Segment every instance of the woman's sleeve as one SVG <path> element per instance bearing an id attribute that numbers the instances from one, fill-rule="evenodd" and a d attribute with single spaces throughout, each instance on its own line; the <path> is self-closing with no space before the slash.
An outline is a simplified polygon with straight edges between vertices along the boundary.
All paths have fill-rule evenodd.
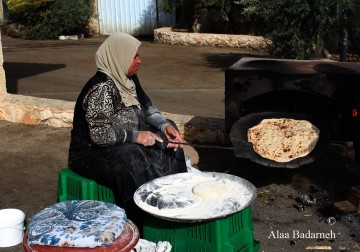
<path id="1" fill-rule="evenodd" d="M 152 106 L 146 110 L 145 113 L 146 122 L 150 125 L 154 127 L 163 132 L 165 132 L 166 127 L 171 123 L 160 113 L 160 112 L 156 107 Z"/>
<path id="2" fill-rule="evenodd" d="M 151 101 L 142 88 L 137 76 L 132 77 L 136 87 L 136 90 L 139 101 L 145 112 L 145 121 L 150 125 L 154 127 L 163 132 L 165 132 L 166 126 L 170 124 L 170 122 L 166 120 L 166 119 L 155 106 L 153 106 Z"/>
<path id="3" fill-rule="evenodd" d="M 92 142 L 97 145 L 102 146 L 112 145 L 120 143 L 131 142 L 135 142 L 137 137 L 137 131 L 133 130 L 129 130 L 121 128 L 113 123 L 112 117 L 114 114 L 114 107 L 116 102 L 118 102 L 115 96 L 112 91 L 111 87 L 104 82 L 96 85 L 91 89 L 90 89 L 83 102 L 83 106 L 85 110 L 85 116 L 89 126 L 90 137 Z"/>

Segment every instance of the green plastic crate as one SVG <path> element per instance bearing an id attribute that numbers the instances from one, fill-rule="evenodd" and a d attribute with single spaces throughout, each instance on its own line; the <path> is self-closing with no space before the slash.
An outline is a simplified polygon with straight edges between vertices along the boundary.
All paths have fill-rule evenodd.
<path id="1" fill-rule="evenodd" d="M 69 200 L 96 200 L 111 203 L 115 203 L 115 198 L 112 190 L 109 188 L 98 184 L 94 181 L 83 177 L 77 174 L 68 168 L 66 168 L 59 171 L 58 184 L 57 201 L 61 202 Z"/>
<path id="2" fill-rule="evenodd" d="M 248 207 L 236 213 L 223 218 L 207 222 L 198 222 L 194 223 L 182 222 L 177 222 L 160 219 L 150 215 L 146 214 L 144 226 L 144 239 L 155 242 L 162 241 L 168 241 L 172 246 L 174 252 L 257 252 L 260 248 L 260 242 L 254 240 L 252 217 L 250 205 Z"/>

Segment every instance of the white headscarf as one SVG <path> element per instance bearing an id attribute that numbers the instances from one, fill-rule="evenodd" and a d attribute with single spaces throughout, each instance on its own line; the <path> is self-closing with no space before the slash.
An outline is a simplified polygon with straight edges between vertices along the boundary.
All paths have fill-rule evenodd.
<path id="1" fill-rule="evenodd" d="M 134 82 L 127 76 L 129 68 L 132 62 L 141 43 L 141 42 L 132 36 L 128 34 L 124 33 L 113 33 L 104 41 L 98 49 L 95 55 L 95 59 L 98 70 L 104 73 L 110 77 L 115 83 L 118 89 L 121 96 L 123 102 L 126 107 L 134 105 L 140 107 L 139 101 L 138 101 Z"/>

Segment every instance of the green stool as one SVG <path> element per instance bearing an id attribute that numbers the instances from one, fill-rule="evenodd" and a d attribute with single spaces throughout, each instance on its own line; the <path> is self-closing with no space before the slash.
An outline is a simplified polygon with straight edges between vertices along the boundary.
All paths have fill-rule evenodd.
<path id="1" fill-rule="evenodd" d="M 57 200 L 59 202 L 70 200 L 95 200 L 112 203 L 115 203 L 115 198 L 112 190 L 109 188 L 98 184 L 94 181 L 83 177 L 77 174 L 68 168 L 65 168 L 59 171 L 58 181 L 58 185 Z"/>
<path id="2" fill-rule="evenodd" d="M 153 216 L 149 214 L 145 215 L 144 229 L 143 233 L 144 239 L 154 242 L 163 241 L 169 241 L 172 246 L 174 252 L 181 252 L 185 251 L 198 252 L 256 252 L 260 250 L 260 242 L 254 239 L 253 224 L 252 219 L 251 206 L 249 206 L 238 212 L 223 218 L 201 222 L 179 222 L 162 219 Z"/>

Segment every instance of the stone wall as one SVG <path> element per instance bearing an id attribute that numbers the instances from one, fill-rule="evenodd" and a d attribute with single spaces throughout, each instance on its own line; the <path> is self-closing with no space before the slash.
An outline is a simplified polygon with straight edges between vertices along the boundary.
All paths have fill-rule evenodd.
<path id="1" fill-rule="evenodd" d="M 239 35 L 221 34 L 199 33 L 177 32 L 172 31 L 170 27 L 162 27 L 164 28 L 154 29 L 154 41 L 159 43 L 170 44 L 184 45 L 207 46 L 226 47 L 235 48 L 239 48 L 264 52 L 267 51 L 267 41 L 263 37 L 259 36 Z"/>
<path id="2" fill-rule="evenodd" d="M 26 96 L 10 94 L 0 94 L 0 120 L 4 120 L 16 123 L 19 123 L 31 125 L 43 124 L 55 127 L 72 127 L 73 117 L 75 102 Z M 173 120 L 177 125 L 181 134 L 185 139 L 199 142 L 214 143 L 228 143 L 228 137 L 224 132 L 224 120 L 219 118 L 197 117 L 186 115 L 167 113 L 162 114 L 167 118 Z"/>
<path id="3" fill-rule="evenodd" d="M 57 127 L 71 127 L 73 119 L 73 110 L 75 102 L 71 102 L 59 100 L 34 97 L 10 94 L 2 94 L 0 97 L 0 120 L 4 120 L 16 123 L 20 123 L 32 125 L 41 124 Z"/>

